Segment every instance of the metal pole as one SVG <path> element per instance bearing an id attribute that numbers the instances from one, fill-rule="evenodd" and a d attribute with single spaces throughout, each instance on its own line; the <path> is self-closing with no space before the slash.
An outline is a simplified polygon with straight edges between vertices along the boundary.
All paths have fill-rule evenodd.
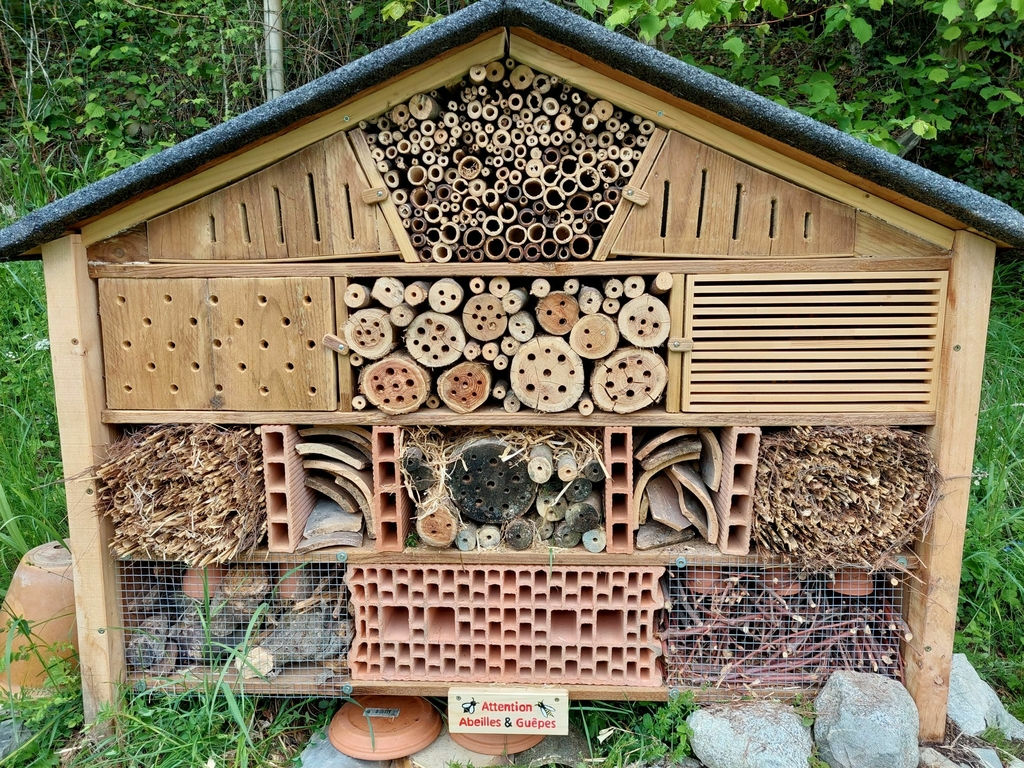
<path id="1" fill-rule="evenodd" d="M 282 19 L 282 7 L 281 0 L 264 0 L 265 43 L 267 68 L 266 73 L 266 80 L 267 100 L 269 101 L 283 95 L 285 90 L 284 81 L 284 53 Z"/>

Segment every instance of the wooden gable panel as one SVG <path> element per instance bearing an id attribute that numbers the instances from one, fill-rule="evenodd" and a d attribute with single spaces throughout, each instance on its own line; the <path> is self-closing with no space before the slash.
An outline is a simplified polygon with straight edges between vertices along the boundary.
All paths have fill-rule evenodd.
<path id="1" fill-rule="evenodd" d="M 848 255 L 854 252 L 856 233 L 856 210 L 780 179 L 675 131 L 670 133 L 642 188 L 650 198 L 644 207 L 633 206 L 611 250 L 613 254 L 666 256 L 687 255 L 734 257 L 803 257 Z"/>
<path id="2" fill-rule="evenodd" d="M 297 259 L 341 257 L 395 252 L 395 241 L 377 205 L 365 204 L 362 195 L 370 187 L 345 133 L 338 133 L 305 149 L 264 170 L 148 222 L 150 259 L 190 260 L 225 259 Z"/>

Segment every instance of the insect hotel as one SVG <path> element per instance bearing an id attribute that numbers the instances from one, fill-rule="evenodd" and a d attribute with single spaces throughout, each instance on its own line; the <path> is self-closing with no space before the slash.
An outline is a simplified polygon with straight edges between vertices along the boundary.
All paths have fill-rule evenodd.
<path id="1" fill-rule="evenodd" d="M 999 247 L 1024 244 L 1024 218 L 1004 205 L 538 0 L 484 0 L 306 86 L 42 209 L 0 233 L 0 258 L 43 258 L 75 573 L 84 693 L 90 717 L 121 682 L 187 687 L 228 669 L 237 686 L 258 694 L 446 694 L 453 685 L 494 683 L 567 688 L 573 699 L 659 700 L 686 688 L 715 699 L 812 691 L 838 669 L 876 672 L 902 681 L 918 703 L 923 741 L 942 738 L 994 257 Z"/>

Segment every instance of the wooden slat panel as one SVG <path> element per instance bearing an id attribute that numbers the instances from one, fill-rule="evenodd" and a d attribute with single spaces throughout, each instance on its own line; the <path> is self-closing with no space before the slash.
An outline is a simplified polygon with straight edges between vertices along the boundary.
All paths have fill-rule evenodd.
<path id="1" fill-rule="evenodd" d="M 324 334 L 334 331 L 334 308 L 330 277 L 309 278 L 237 278 L 141 280 L 119 279 L 100 280 L 100 305 L 105 353 L 104 359 L 108 406 L 114 408 L 166 410 L 330 410 L 337 407 L 337 369 L 332 353 L 321 344 Z"/>
<path id="2" fill-rule="evenodd" d="M 684 410 L 730 412 L 757 410 L 785 412 L 791 411 L 934 410 L 937 352 L 941 342 L 946 272 L 882 272 L 870 276 L 863 273 L 835 273 L 825 279 L 815 274 L 690 275 L 691 290 L 686 309 L 686 337 L 693 341 L 684 389 Z M 858 303 L 836 303 L 835 298 L 855 298 Z"/>
<path id="3" fill-rule="evenodd" d="M 856 210 L 780 179 L 677 132 L 671 132 L 642 188 L 650 195 L 650 202 L 642 208 L 629 210 L 623 229 L 611 247 L 613 253 L 701 254 L 715 256 L 812 257 L 853 253 L 856 234 Z"/>

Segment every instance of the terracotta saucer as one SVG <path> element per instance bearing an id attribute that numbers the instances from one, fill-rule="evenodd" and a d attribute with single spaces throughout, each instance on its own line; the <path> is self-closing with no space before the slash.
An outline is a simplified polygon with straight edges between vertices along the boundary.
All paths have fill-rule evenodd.
<path id="1" fill-rule="evenodd" d="M 834 592 L 848 596 L 863 596 L 870 595 L 874 589 L 874 580 L 872 574 L 860 568 L 846 567 L 836 571 L 834 582 L 830 585 Z"/>
<path id="2" fill-rule="evenodd" d="M 450 733 L 451 738 L 454 742 L 467 749 L 478 754 L 495 756 L 516 754 L 524 751 L 538 744 L 546 737 L 542 734 L 514 734 L 510 735 L 496 734 L 466 733 Z"/>
<path id="3" fill-rule="evenodd" d="M 441 731 L 442 721 L 440 714 L 424 698 L 401 696 L 368 695 L 359 697 L 343 705 L 333 717 L 328 729 L 329 740 L 336 749 L 351 757 L 366 760 L 390 760 L 409 756 L 431 744 Z M 376 716 L 368 717 L 363 713 L 365 709 L 378 710 L 397 710 L 398 714 L 393 718 Z"/>

